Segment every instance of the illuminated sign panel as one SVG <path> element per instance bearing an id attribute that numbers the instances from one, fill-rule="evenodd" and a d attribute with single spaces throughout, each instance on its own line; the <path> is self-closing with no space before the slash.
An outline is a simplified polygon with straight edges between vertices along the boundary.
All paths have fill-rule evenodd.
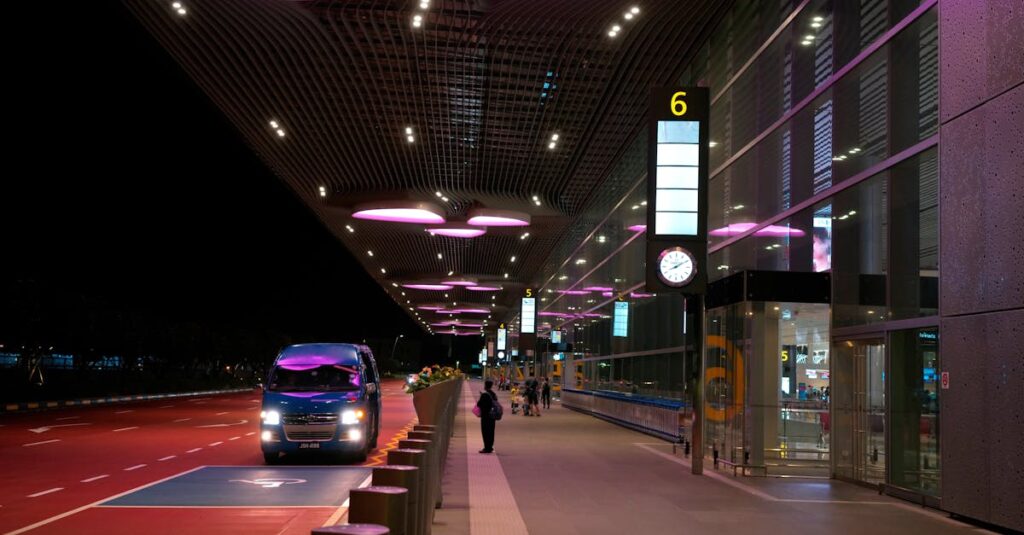
<path id="1" fill-rule="evenodd" d="M 646 286 L 649 291 L 677 291 L 690 295 L 703 293 L 707 282 L 707 216 L 708 208 L 709 116 L 710 96 L 707 88 L 697 87 L 653 88 L 650 101 L 648 162 Z"/>
<path id="2" fill-rule="evenodd" d="M 506 350 L 507 330 L 504 328 L 499 328 L 497 331 L 497 348 L 500 352 Z"/>
<path id="3" fill-rule="evenodd" d="M 550 341 L 553 344 L 560 344 L 562 340 L 562 332 L 559 330 L 551 330 Z"/>
<path id="4" fill-rule="evenodd" d="M 628 337 L 628 325 L 629 303 L 624 301 L 616 301 L 614 304 L 613 327 L 613 337 Z"/>
<path id="5" fill-rule="evenodd" d="M 535 332 L 536 304 L 536 298 L 532 297 L 523 297 L 521 301 L 520 334 L 529 334 Z"/>

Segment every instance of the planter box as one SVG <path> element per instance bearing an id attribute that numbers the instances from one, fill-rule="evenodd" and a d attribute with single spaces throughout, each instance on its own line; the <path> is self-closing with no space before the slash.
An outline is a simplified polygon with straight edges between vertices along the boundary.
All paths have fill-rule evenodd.
<path id="1" fill-rule="evenodd" d="M 413 404 L 420 424 L 431 425 L 442 425 L 442 419 L 446 409 L 457 399 L 461 386 L 461 379 L 450 379 L 413 393 Z"/>

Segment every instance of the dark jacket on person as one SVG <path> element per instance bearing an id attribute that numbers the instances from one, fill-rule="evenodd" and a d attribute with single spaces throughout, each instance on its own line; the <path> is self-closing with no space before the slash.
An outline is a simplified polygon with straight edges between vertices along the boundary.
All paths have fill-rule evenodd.
<path id="1" fill-rule="evenodd" d="M 491 420 L 491 408 L 496 402 L 496 395 L 491 391 L 484 390 L 481 394 L 481 396 L 476 406 L 480 408 L 481 414 L 481 418 Z"/>

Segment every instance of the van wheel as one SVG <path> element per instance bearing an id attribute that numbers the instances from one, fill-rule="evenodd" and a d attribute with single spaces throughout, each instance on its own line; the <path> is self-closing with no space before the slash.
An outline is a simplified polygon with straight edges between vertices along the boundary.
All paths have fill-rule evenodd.
<path id="1" fill-rule="evenodd" d="M 273 465 L 278 464 L 279 460 L 279 454 L 276 452 L 272 453 L 264 452 L 263 455 L 265 464 L 269 465 Z"/>

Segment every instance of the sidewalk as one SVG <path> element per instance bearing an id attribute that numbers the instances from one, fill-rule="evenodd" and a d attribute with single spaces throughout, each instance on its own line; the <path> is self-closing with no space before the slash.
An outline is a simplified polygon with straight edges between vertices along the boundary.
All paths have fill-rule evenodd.
<path id="1" fill-rule="evenodd" d="M 477 419 L 469 412 L 483 387 L 480 381 L 469 381 L 463 394 L 463 413 L 458 417 L 444 482 L 445 508 L 437 511 L 433 531 L 434 535 L 573 534 L 757 534 L 792 532 L 865 534 L 908 533 L 950 534 L 986 531 L 951 519 L 941 513 L 878 494 L 870 489 L 838 481 L 815 479 L 737 478 L 705 468 L 705 476 L 691 476 L 688 462 L 664 442 L 561 407 L 556 403 L 539 418 L 510 414 L 506 392 L 498 393 L 506 409 L 504 419 L 497 424 L 495 455 L 477 454 L 482 445 Z"/>

